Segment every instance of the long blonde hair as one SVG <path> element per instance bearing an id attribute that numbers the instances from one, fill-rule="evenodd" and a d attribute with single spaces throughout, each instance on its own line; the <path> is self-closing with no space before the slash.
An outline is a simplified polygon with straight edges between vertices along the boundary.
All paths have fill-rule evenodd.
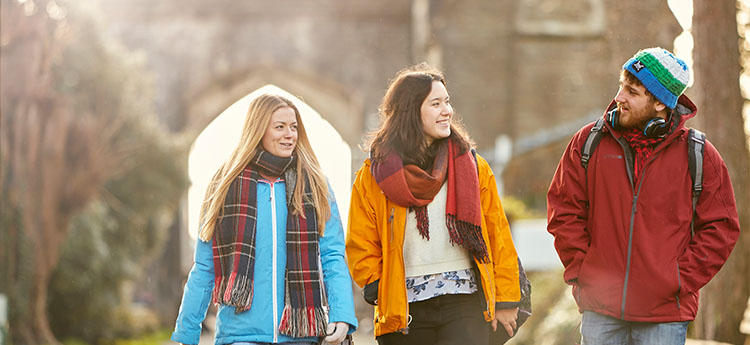
<path id="1" fill-rule="evenodd" d="M 288 212 L 305 215 L 302 208 L 306 177 L 310 184 L 312 202 L 316 210 L 318 230 L 321 237 L 324 232 L 325 224 L 330 215 L 330 206 L 328 200 L 328 186 L 321 168 L 309 142 L 299 111 L 291 101 L 279 95 L 263 94 L 254 99 L 250 104 L 239 143 L 228 159 L 218 170 L 213 177 L 207 189 L 201 209 L 200 222 L 201 226 L 199 234 L 201 240 L 207 242 L 212 239 L 219 218 L 222 214 L 224 202 L 230 185 L 247 165 L 255 154 L 257 150 L 262 148 L 260 143 L 275 111 L 286 106 L 293 109 L 296 117 L 298 138 L 294 151 L 297 157 L 296 169 L 297 173 L 296 185 L 292 198 L 293 209 Z"/>

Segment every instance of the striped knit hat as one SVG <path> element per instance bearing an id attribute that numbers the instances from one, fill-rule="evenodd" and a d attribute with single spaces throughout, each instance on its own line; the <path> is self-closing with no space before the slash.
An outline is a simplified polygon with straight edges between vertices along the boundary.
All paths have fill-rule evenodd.
<path id="1" fill-rule="evenodd" d="M 689 81 L 690 73 L 686 63 L 665 49 L 658 47 L 641 50 L 637 53 L 623 65 L 623 69 L 628 71 L 638 78 L 648 91 L 655 96 L 657 100 L 664 104 L 671 109 L 675 108 L 678 98 L 685 90 Z"/>

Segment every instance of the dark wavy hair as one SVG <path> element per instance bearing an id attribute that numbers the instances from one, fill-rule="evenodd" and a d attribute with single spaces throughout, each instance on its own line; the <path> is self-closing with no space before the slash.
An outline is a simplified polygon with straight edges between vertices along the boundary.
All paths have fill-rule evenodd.
<path id="1" fill-rule="evenodd" d="M 381 127 L 373 132 L 368 147 L 373 160 L 379 160 L 391 150 L 399 154 L 405 164 L 416 164 L 424 169 L 431 167 L 439 142 L 446 139 L 436 140 L 432 145 L 428 146 L 423 134 L 423 127 L 421 119 L 421 106 L 430 92 L 434 81 L 438 81 L 446 85 L 443 73 L 425 62 L 403 69 L 392 79 L 379 107 L 379 113 L 381 117 Z M 455 109 L 451 123 L 451 133 L 449 138 L 458 144 L 461 154 L 475 145 L 458 118 Z"/>

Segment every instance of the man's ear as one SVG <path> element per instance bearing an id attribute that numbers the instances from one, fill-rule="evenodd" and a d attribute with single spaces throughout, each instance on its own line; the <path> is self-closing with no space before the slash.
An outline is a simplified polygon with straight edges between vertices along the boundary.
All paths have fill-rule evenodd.
<path id="1" fill-rule="evenodd" d="M 654 103 L 654 109 L 656 112 L 660 112 L 666 109 L 666 105 L 657 100 Z"/>

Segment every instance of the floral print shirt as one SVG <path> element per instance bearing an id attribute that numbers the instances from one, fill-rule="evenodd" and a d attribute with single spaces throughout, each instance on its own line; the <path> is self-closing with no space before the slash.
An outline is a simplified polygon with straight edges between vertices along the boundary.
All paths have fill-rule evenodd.
<path id="1" fill-rule="evenodd" d="M 446 272 L 421 276 L 407 277 L 406 279 L 407 299 L 408 303 L 423 301 L 433 297 L 449 294 L 471 294 L 478 290 L 475 277 L 472 269 L 468 268 L 463 270 Z"/>

